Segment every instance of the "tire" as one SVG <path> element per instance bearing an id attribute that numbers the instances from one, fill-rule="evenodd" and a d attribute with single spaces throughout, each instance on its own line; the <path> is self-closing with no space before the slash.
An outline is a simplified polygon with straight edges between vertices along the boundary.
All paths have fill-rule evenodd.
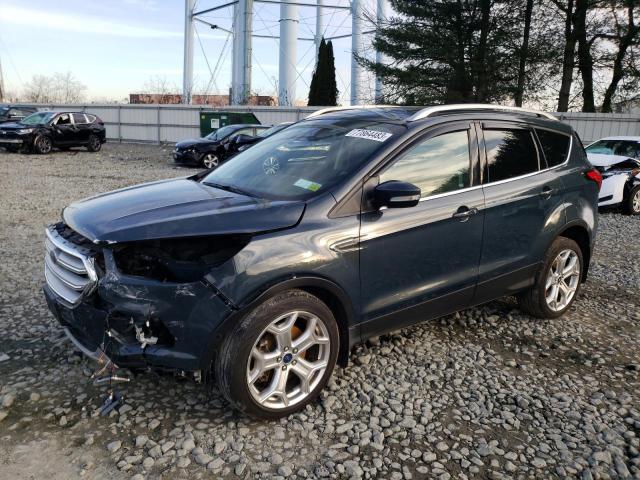
<path id="1" fill-rule="evenodd" d="M 339 335 L 337 323 L 330 309 L 316 297 L 300 290 L 289 290 L 276 295 L 263 303 L 247 314 L 222 342 L 215 362 L 214 369 L 220 391 L 235 408 L 255 418 L 272 419 L 283 417 L 300 410 L 315 400 L 328 381 L 335 365 L 339 348 Z M 260 355 L 263 361 L 273 365 L 261 368 L 256 354 Z M 269 396 L 269 388 L 285 386 L 275 389 Z M 279 330 L 278 336 L 271 332 L 274 328 Z M 278 380 L 286 382 L 278 385 Z M 295 345 L 303 346 L 298 350 Z"/>
<path id="2" fill-rule="evenodd" d="M 34 141 L 33 148 L 36 153 L 41 154 L 47 154 L 52 152 L 53 146 L 51 138 L 45 135 L 38 135 Z"/>
<path id="3" fill-rule="evenodd" d="M 624 202 L 624 210 L 626 214 L 633 215 L 640 215 L 640 185 L 637 185 L 632 189 L 627 197 Z"/>
<path id="4" fill-rule="evenodd" d="M 100 140 L 96 135 L 92 134 L 91 134 L 88 139 L 87 146 L 87 150 L 90 152 L 98 152 L 101 148 L 102 144 Z"/>
<path id="5" fill-rule="evenodd" d="M 204 154 L 201 160 L 202 164 L 205 168 L 210 169 L 217 168 L 221 162 L 219 156 L 214 153 L 209 152 L 209 153 Z"/>
<path id="6" fill-rule="evenodd" d="M 566 237 L 557 237 L 546 252 L 543 264 L 536 276 L 534 287 L 518 295 L 518 300 L 521 310 L 535 317 L 546 319 L 556 318 L 564 314 L 572 305 L 580 290 L 584 266 L 582 252 L 580 248 L 576 242 Z M 558 276 L 557 271 L 563 265 L 563 270 L 567 270 L 571 264 L 575 265 L 565 277 Z M 553 302 L 554 292 L 556 300 Z"/>

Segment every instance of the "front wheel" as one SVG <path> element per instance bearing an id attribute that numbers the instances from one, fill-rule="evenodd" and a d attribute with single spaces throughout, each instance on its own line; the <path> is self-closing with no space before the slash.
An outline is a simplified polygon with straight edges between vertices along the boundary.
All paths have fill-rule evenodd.
<path id="1" fill-rule="evenodd" d="M 300 410 L 315 399 L 326 384 L 335 365 L 339 347 L 339 336 L 337 324 L 331 311 L 319 298 L 299 290 L 291 290 L 279 294 L 268 300 L 247 315 L 222 343 L 215 366 L 216 375 L 221 392 L 236 408 L 254 417 L 268 419 L 283 417 Z"/>
<path id="2" fill-rule="evenodd" d="M 520 308 L 526 313 L 539 318 L 556 318 L 562 315 L 570 308 L 580 289 L 583 267 L 583 258 L 581 249 L 575 241 L 565 237 L 557 237 L 547 251 L 543 265 L 536 277 L 534 286 L 529 290 L 520 294 L 518 298 Z"/>
<path id="3" fill-rule="evenodd" d="M 45 135 L 38 135 L 34 141 L 34 149 L 36 153 L 41 154 L 49 154 L 52 150 L 53 146 L 51 138 Z"/>
<path id="4" fill-rule="evenodd" d="M 203 156 L 202 161 L 204 167 L 208 169 L 216 168 L 219 165 L 220 161 L 218 156 L 213 153 L 208 153 Z"/>
<path id="5" fill-rule="evenodd" d="M 87 150 L 90 152 L 96 152 L 100 150 L 101 148 L 101 142 L 98 136 L 91 134 L 88 140 L 87 146 Z"/>
<path id="6" fill-rule="evenodd" d="M 630 215 L 640 215 L 640 185 L 636 185 L 631 191 L 625 201 L 625 212 Z"/>

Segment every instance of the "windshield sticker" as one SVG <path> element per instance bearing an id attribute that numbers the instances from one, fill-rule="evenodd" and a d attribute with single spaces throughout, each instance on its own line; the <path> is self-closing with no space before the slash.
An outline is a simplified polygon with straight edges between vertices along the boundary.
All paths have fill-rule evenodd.
<path id="1" fill-rule="evenodd" d="M 379 142 L 383 142 L 392 136 L 392 133 L 375 131 L 374 130 L 358 129 L 354 129 L 344 136 L 350 137 L 361 138 L 375 141 Z"/>
<path id="2" fill-rule="evenodd" d="M 303 179 L 299 179 L 298 181 L 294 183 L 294 187 L 295 186 L 311 191 L 315 192 L 319 190 L 321 188 L 321 184 L 307 180 Z"/>

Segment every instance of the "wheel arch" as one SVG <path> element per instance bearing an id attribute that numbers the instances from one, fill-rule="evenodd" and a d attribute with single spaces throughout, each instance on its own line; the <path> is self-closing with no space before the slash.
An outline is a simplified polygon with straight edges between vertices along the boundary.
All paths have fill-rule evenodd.
<path id="1" fill-rule="evenodd" d="M 288 290 L 296 289 L 304 291 L 319 298 L 331 310 L 338 325 L 340 340 L 337 362 L 342 368 L 347 366 L 351 346 L 360 339 L 354 332 L 354 309 L 350 298 L 344 289 L 334 282 L 323 277 L 305 276 L 303 277 L 290 277 L 276 282 L 247 297 L 245 301 L 235 306 L 236 310 L 216 329 L 215 337 L 209 350 L 207 362 L 210 365 L 226 336 L 233 330 L 233 326 L 243 317 L 258 306 L 279 293 Z"/>
<path id="2" fill-rule="evenodd" d="M 576 242 L 580 248 L 583 257 L 584 265 L 581 282 L 585 282 L 587 277 L 592 253 L 591 242 L 591 235 L 586 225 L 580 221 L 575 221 L 568 224 L 559 232 L 558 237 L 563 237 L 568 238 Z"/>

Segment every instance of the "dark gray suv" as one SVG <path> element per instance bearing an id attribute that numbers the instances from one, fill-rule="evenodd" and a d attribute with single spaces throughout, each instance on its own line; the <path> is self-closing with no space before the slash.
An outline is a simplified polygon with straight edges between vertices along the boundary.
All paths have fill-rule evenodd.
<path id="1" fill-rule="evenodd" d="M 346 364 L 350 347 L 363 339 L 508 295 L 516 295 L 524 311 L 542 318 L 555 318 L 569 309 L 586 277 L 595 237 L 600 174 L 590 166 L 576 132 L 547 114 L 491 105 L 463 105 L 422 108 L 395 107 L 337 108 L 320 111 L 266 139 L 216 169 L 188 177 L 135 186 L 74 203 L 63 211 L 63 221 L 46 229 L 45 294 L 50 308 L 74 343 L 88 355 L 114 368 L 170 370 L 194 376 L 198 380 L 216 379 L 222 393 L 235 407 L 257 417 L 276 418 L 298 410 L 318 396 L 337 362 Z"/>

